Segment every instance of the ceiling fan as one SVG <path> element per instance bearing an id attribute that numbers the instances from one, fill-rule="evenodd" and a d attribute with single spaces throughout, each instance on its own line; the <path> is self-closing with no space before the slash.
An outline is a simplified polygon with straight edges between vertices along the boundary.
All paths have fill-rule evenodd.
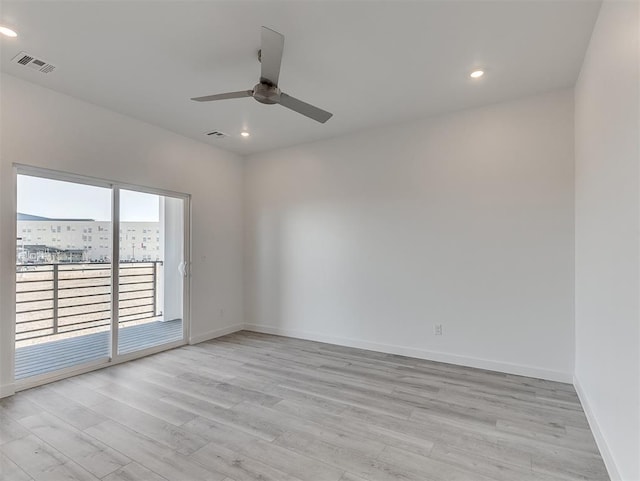
<path id="1" fill-rule="evenodd" d="M 258 57 L 261 64 L 261 71 L 260 82 L 251 90 L 245 90 L 193 98 L 191 100 L 205 102 L 218 100 L 251 97 L 263 104 L 279 104 L 319 122 L 324 124 L 333 114 L 283 93 L 278 87 L 278 83 L 284 44 L 284 35 L 263 26 L 261 33 L 261 48 L 258 53 Z"/>

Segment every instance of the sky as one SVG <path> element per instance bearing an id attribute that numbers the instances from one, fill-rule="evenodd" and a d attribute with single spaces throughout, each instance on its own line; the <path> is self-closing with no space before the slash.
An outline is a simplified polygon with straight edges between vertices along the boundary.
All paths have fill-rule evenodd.
<path id="1" fill-rule="evenodd" d="M 93 219 L 97 221 L 111 221 L 111 189 L 23 175 L 18 175 L 17 192 L 17 212 L 44 217 L 69 219 L 74 218 Z M 159 200 L 160 196 L 156 195 L 125 190 L 120 189 L 120 220 L 134 222 L 159 222 Z"/>

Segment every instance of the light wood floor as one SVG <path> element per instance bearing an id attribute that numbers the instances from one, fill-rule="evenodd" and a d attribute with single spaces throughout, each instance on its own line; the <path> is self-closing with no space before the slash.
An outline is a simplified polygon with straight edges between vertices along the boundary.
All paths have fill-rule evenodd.
<path id="1" fill-rule="evenodd" d="M 563 384 L 306 341 L 244 332 L 197 345 L 185 347 L 33 389 L 0 401 L 0 479 L 8 481 L 36 480 L 175 481 L 296 481 L 385 481 L 389 480 L 444 481 L 608 480 L 606 472 L 572 385 Z"/>

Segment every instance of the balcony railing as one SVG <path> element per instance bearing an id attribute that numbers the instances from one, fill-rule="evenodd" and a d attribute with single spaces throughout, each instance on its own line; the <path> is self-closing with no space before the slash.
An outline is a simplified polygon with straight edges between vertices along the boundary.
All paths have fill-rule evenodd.
<path id="1" fill-rule="evenodd" d="M 111 323 L 111 263 L 60 263 L 56 264 L 22 264 L 16 266 L 16 347 L 109 330 Z M 119 267 L 119 295 L 118 318 L 121 327 L 154 321 L 163 315 L 158 306 L 158 284 L 162 271 L 163 262 L 122 262 Z"/>

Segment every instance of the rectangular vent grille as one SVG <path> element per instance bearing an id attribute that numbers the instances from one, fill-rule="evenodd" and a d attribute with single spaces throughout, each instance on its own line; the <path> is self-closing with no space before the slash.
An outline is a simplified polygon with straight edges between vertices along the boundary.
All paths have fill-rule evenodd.
<path id="1" fill-rule="evenodd" d="M 220 131 L 209 131 L 211 132 L 206 132 L 205 135 L 219 138 L 228 137 L 228 134 L 225 133 Z"/>
<path id="2" fill-rule="evenodd" d="M 25 55 L 23 56 L 16 62 L 22 65 L 26 65 L 33 60 L 34 60 L 33 57 L 27 56 L 29 55 Z"/>
<path id="3" fill-rule="evenodd" d="M 20 65 L 25 66 L 43 73 L 47 74 L 53 71 L 57 67 L 41 59 L 35 57 L 25 52 L 21 52 L 13 58 L 12 62 Z"/>

